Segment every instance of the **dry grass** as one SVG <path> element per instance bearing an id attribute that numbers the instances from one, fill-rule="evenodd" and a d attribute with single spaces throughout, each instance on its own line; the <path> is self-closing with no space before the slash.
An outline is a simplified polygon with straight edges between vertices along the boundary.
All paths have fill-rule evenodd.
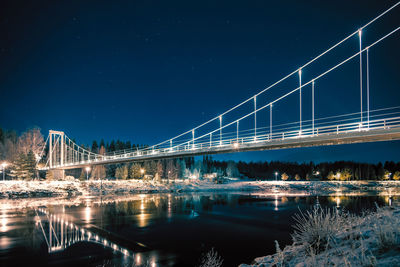
<path id="1" fill-rule="evenodd" d="M 208 253 L 203 256 L 201 260 L 200 267 L 221 267 L 223 262 L 223 260 L 214 249 L 213 247 Z"/>
<path id="2" fill-rule="evenodd" d="M 296 222 L 293 228 L 295 229 L 292 238 L 295 245 L 301 244 L 309 248 L 308 250 L 310 254 L 317 254 L 326 249 L 336 242 L 336 238 L 335 237 L 339 230 L 343 230 L 349 224 L 350 214 L 339 212 L 335 209 L 324 209 L 318 206 L 312 209 L 311 211 L 301 212 L 295 215 L 294 218 Z"/>

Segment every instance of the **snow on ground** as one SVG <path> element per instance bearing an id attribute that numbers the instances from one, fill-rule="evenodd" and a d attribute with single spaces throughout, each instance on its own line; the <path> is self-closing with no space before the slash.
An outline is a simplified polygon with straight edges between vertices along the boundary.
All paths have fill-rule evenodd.
<path id="1" fill-rule="evenodd" d="M 305 215 L 298 218 L 303 218 L 300 229 L 292 235 L 293 239 L 293 244 L 281 249 L 276 240 L 276 253 L 272 255 L 256 258 L 251 265 L 241 264 L 240 267 L 283 266 L 307 267 L 310 266 L 400 266 L 400 207 L 388 207 L 384 208 L 378 208 L 376 212 L 358 216 L 338 213 L 332 209 L 328 214 L 327 210 L 317 209 L 310 212 L 311 216 Z"/>
<path id="2" fill-rule="evenodd" d="M 400 182 L 392 181 L 356 181 L 344 182 L 312 181 L 238 181 L 227 180 L 224 184 L 216 184 L 208 180 L 181 180 L 169 181 L 169 183 L 161 183 L 153 181 L 133 180 L 91 180 L 83 182 L 74 179 L 66 181 L 0 181 L 0 198 L 20 198 L 72 196 L 86 195 L 100 195 L 101 189 L 104 195 L 118 195 L 140 193 L 192 192 L 213 191 L 240 191 L 255 192 L 259 194 L 290 195 L 358 195 L 366 194 L 400 195 Z"/>

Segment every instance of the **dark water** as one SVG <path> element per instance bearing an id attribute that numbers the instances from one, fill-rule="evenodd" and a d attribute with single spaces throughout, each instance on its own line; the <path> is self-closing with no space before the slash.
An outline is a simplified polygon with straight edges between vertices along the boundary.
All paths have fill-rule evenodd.
<path id="1" fill-rule="evenodd" d="M 354 212 L 359 212 L 375 207 L 375 203 L 385 206 L 397 201 L 396 197 L 392 198 L 373 196 L 351 197 L 291 197 L 237 193 L 184 194 L 135 195 L 123 200 L 91 198 L 83 199 L 80 204 L 51 205 L 44 202 L 43 206 L 20 209 L 12 209 L 12 202 L 8 205 L 3 205 L 0 215 L 0 266 L 97 266 L 101 265 L 122 266 L 197 266 L 201 256 L 213 247 L 224 258 L 224 266 L 236 266 L 241 263 L 249 263 L 256 257 L 274 253 L 275 247 L 274 240 L 278 240 L 282 247 L 291 242 L 293 215 L 299 211 L 309 209 L 318 203 L 324 207 L 337 207 Z"/>

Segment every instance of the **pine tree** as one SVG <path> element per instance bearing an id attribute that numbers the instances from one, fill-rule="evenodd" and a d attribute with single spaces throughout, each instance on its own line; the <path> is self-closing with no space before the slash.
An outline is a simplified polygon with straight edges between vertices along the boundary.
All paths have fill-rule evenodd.
<path id="1" fill-rule="evenodd" d="M 91 152 L 92 151 L 94 153 L 98 153 L 98 149 L 99 147 L 96 140 L 94 140 L 92 144 Z"/>
<path id="2" fill-rule="evenodd" d="M 122 176 L 121 178 L 125 180 L 128 179 L 129 175 L 129 169 L 127 164 L 124 164 L 122 167 Z"/>
<path id="3" fill-rule="evenodd" d="M 105 148 L 106 146 L 104 140 L 105 139 L 101 139 L 100 144 L 99 143 L 100 148 L 103 147 Z"/>
<path id="4" fill-rule="evenodd" d="M 240 174 L 239 173 L 236 163 L 233 161 L 228 161 L 226 172 L 228 177 L 239 177 Z"/>
<path id="5" fill-rule="evenodd" d="M 112 152 L 116 150 L 115 142 L 116 141 L 112 140 L 109 146 L 109 151 L 111 151 Z"/>
<path id="6" fill-rule="evenodd" d="M 98 179 L 102 179 L 106 178 L 106 169 L 104 165 L 96 165 L 98 166 L 94 166 L 92 171 L 91 174 L 91 178 Z M 100 155 L 104 155 L 105 154 L 105 150 L 104 146 L 101 146 L 100 149 L 99 153 Z"/>
<path id="7" fill-rule="evenodd" d="M 27 175 L 26 164 L 26 155 L 23 153 L 19 153 L 17 158 L 14 162 L 12 170 L 11 168 L 10 176 L 17 179 L 22 179 L 20 180 L 26 179 Z"/>
<path id="8" fill-rule="evenodd" d="M 116 168 L 115 173 L 115 178 L 118 179 L 122 179 L 122 167 L 120 166 Z"/>
<path id="9" fill-rule="evenodd" d="M 144 164 L 144 168 L 146 172 L 146 174 L 154 176 L 156 174 L 157 170 L 157 165 L 155 161 L 146 161 Z"/>
<path id="10" fill-rule="evenodd" d="M 126 180 L 129 176 L 129 169 L 127 164 L 124 164 L 122 165 L 116 169 L 115 176 L 117 179 L 121 179 Z"/>
<path id="11" fill-rule="evenodd" d="M 141 173 L 141 165 L 137 163 L 133 163 L 130 168 L 129 171 L 129 177 L 133 179 L 141 179 L 143 175 Z"/>
<path id="12" fill-rule="evenodd" d="M 28 180 L 35 178 L 37 169 L 36 168 L 36 159 L 34 154 L 32 150 L 30 150 L 26 156 L 25 166 L 27 177 L 26 175 L 26 179 L 30 179 Z"/>

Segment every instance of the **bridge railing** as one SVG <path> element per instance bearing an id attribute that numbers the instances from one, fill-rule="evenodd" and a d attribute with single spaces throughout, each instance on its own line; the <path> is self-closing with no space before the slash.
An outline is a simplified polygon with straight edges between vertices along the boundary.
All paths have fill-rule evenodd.
<path id="1" fill-rule="evenodd" d="M 194 143 L 190 141 L 172 147 L 152 148 L 126 153 L 122 153 L 110 156 L 110 155 L 98 157 L 92 159 L 82 160 L 78 162 L 72 162 L 61 165 L 56 165 L 53 167 L 75 166 L 84 165 L 107 161 L 111 162 L 123 159 L 146 158 L 150 158 L 153 156 L 161 156 L 173 153 L 175 154 L 191 152 L 198 150 L 207 151 L 222 149 L 230 149 L 235 148 L 240 149 L 240 147 L 247 145 L 266 145 L 270 142 L 277 142 L 292 139 L 301 139 L 310 138 L 317 136 L 335 135 L 360 132 L 360 133 L 377 130 L 387 130 L 396 128 L 400 128 L 400 116 L 388 117 L 379 118 L 361 123 L 357 118 L 346 118 L 343 123 L 337 123 L 340 121 L 335 121 L 335 124 L 329 125 L 325 122 L 312 126 L 310 123 L 304 124 L 301 131 L 294 125 L 280 129 L 271 133 L 267 127 L 259 130 L 257 136 L 254 136 L 254 130 L 245 130 L 238 134 L 234 132 L 225 133 L 222 139 L 211 139 L 204 138 Z M 355 121 L 348 122 L 350 119 Z M 382 117 L 382 114 L 377 117 Z"/>

